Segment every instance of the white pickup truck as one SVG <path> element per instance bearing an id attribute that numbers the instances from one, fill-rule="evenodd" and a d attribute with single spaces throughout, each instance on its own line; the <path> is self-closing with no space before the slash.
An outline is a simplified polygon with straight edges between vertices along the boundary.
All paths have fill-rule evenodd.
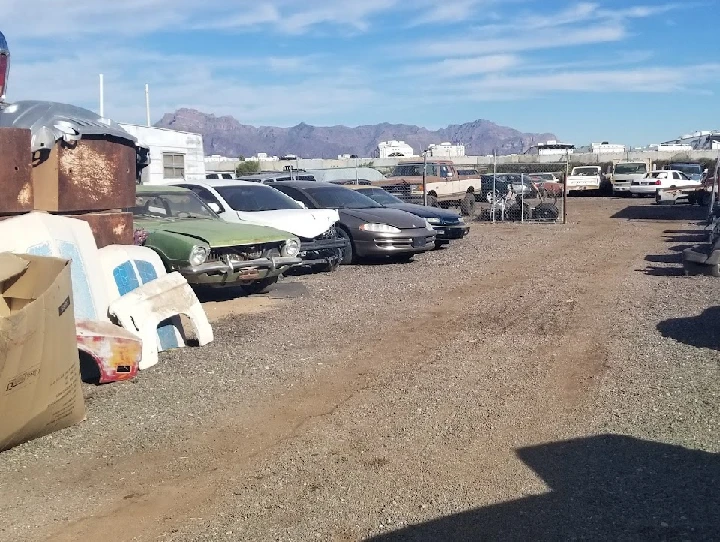
<path id="1" fill-rule="evenodd" d="M 566 180 L 565 186 L 568 193 L 575 191 L 598 190 L 601 188 L 602 180 L 602 170 L 600 166 L 579 166 L 573 168 Z"/>

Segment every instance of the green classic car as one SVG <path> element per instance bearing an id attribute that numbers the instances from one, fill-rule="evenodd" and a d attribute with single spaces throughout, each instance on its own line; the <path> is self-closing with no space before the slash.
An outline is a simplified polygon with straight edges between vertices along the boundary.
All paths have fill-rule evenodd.
<path id="1" fill-rule="evenodd" d="M 136 203 L 132 210 L 134 217 L 135 243 L 151 248 L 159 254 L 169 272 L 179 271 L 190 284 L 215 287 L 242 286 L 251 293 L 259 293 L 275 283 L 282 274 L 291 267 L 302 263 L 302 259 L 298 257 L 300 242 L 297 237 L 289 233 L 269 227 L 245 224 L 234 224 L 223 221 L 190 190 L 173 186 L 157 185 L 138 185 L 136 189 Z"/>

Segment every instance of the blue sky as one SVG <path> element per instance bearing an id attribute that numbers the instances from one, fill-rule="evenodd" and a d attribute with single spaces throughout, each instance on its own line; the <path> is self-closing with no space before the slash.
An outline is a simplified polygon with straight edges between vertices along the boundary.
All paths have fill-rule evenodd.
<path id="1" fill-rule="evenodd" d="M 152 120 L 183 106 L 221 115 L 229 113 L 245 124 L 290 126 L 302 122 L 316 125 L 394 123 L 415 124 L 435 128 L 482 118 L 525 131 L 554 132 L 563 140 L 580 145 L 603 140 L 632 145 L 658 143 L 698 129 L 720 129 L 720 46 L 718 42 L 720 0 L 636 3 L 631 0 L 572 2 L 561 0 L 348 0 L 342 2 L 326 0 L 123 0 L 47 0 L 30 7 L 26 0 L 0 0 L 1 23 L 13 56 L 8 99 L 50 99 L 98 109 L 98 73 L 105 73 L 105 114 L 118 121 L 144 123 L 144 83 L 150 84 Z"/>

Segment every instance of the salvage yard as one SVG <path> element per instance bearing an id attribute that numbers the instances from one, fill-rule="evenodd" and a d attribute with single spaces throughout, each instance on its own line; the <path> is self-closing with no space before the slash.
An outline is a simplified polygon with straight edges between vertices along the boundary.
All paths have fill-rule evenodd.
<path id="1" fill-rule="evenodd" d="M 224 301 L 220 295 L 205 303 L 216 337 L 208 346 L 161 353 L 160 363 L 129 382 L 84 387 L 89 416 L 85 422 L 0 454 L 0 540 L 24 541 L 127 540 L 405 540 L 712 539 L 720 529 L 720 332 L 720 282 L 712 277 L 683 277 L 677 250 L 704 240 L 697 233 L 705 208 L 685 206 L 658 207 L 648 199 L 570 198 L 567 225 L 474 223 L 469 236 L 446 249 L 419 255 L 409 264 L 343 266 L 335 273 L 285 278 L 270 294 Z"/>

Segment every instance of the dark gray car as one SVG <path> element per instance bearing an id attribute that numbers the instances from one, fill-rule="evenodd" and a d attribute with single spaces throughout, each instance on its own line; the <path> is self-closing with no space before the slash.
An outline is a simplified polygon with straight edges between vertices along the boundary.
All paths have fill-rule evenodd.
<path id="1" fill-rule="evenodd" d="M 425 219 L 407 212 L 384 207 L 370 198 L 345 187 L 328 183 L 304 181 L 273 182 L 272 187 L 282 192 L 311 209 L 329 208 L 338 209 L 340 217 L 338 233 L 350 242 L 349 248 L 343 252 L 343 264 L 351 263 L 359 257 L 393 256 L 397 259 L 408 260 L 415 254 L 434 249 L 436 235 L 432 227 Z"/>

